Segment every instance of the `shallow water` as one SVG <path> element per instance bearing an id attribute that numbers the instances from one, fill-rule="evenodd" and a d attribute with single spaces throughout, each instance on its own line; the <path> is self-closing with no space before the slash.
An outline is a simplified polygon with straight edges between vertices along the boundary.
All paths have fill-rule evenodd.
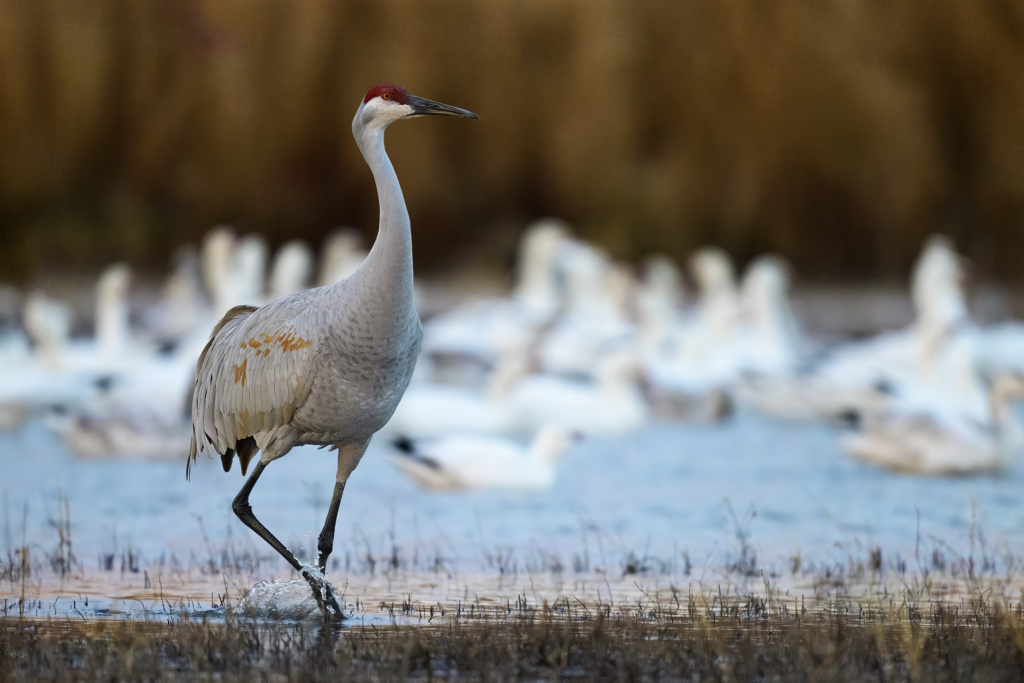
<path id="1" fill-rule="evenodd" d="M 506 569 L 519 563 L 536 566 L 559 561 L 570 567 L 596 568 L 620 565 L 631 554 L 679 564 L 685 552 L 695 568 L 733 562 L 741 550 L 736 531 L 745 531 L 760 561 L 785 563 L 798 552 L 807 561 L 827 561 L 864 554 L 867 547 L 880 546 L 887 555 L 913 556 L 919 537 L 929 551 L 936 539 L 965 555 L 982 539 L 989 548 L 1019 548 L 1024 541 L 1024 513 L 1017 503 L 1024 480 L 1019 464 L 1001 477 L 938 479 L 896 475 L 851 461 L 840 453 L 835 430 L 823 425 L 782 423 L 742 414 L 719 426 L 667 425 L 617 440 L 577 444 L 560 462 L 557 485 L 548 492 L 522 494 L 493 491 L 442 495 L 419 490 L 392 467 L 381 444 L 374 444 L 349 482 L 340 512 L 334 557 L 346 570 L 365 565 L 368 554 L 381 563 L 397 552 L 398 562 L 423 569 L 436 562 L 465 571 Z M 225 475 L 216 461 L 200 461 L 186 483 L 183 462 L 89 461 L 75 458 L 41 425 L 33 422 L 19 432 L 0 435 L 0 514 L 0 553 L 26 544 L 46 554 L 58 547 L 57 531 L 50 521 L 59 517 L 59 496 L 66 497 L 70 510 L 73 554 L 87 569 L 101 566 L 104 555 L 123 556 L 128 549 L 150 563 L 173 556 L 183 563 L 202 562 L 229 552 L 266 554 L 262 542 L 231 515 L 230 502 L 243 482 L 237 468 Z M 311 558 L 333 486 L 335 461 L 332 453 L 303 447 L 269 467 L 250 498 L 256 515 L 285 543 Z"/>

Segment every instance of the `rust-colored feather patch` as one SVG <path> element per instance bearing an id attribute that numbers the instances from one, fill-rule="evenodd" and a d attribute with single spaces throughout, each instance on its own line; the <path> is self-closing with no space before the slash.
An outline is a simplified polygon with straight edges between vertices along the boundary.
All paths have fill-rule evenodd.
<path id="1" fill-rule="evenodd" d="M 240 365 L 233 365 L 234 373 L 234 383 L 237 384 L 241 381 L 242 386 L 245 387 L 247 364 L 248 359 L 246 357 Z"/>
<path id="2" fill-rule="evenodd" d="M 282 352 L 286 353 L 306 348 L 310 345 L 310 341 L 296 335 L 292 329 L 289 333 L 279 336 L 277 340 L 279 342 Z"/>
<path id="3" fill-rule="evenodd" d="M 311 345 L 311 341 L 300 336 L 296 332 L 294 326 L 287 327 L 282 326 L 271 332 L 259 332 L 247 340 L 241 343 L 241 349 L 256 349 L 256 357 L 267 357 L 275 345 L 282 353 L 286 353 L 307 348 Z"/>

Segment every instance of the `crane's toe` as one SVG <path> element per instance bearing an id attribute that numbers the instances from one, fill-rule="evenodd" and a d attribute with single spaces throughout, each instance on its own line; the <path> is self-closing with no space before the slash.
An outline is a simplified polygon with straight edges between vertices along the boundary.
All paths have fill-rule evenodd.
<path id="1" fill-rule="evenodd" d="M 344 618 L 342 609 L 334 594 L 331 586 L 326 580 L 323 574 L 313 567 L 304 567 L 301 573 L 309 584 L 314 598 L 318 605 L 325 620 L 340 620 Z"/>

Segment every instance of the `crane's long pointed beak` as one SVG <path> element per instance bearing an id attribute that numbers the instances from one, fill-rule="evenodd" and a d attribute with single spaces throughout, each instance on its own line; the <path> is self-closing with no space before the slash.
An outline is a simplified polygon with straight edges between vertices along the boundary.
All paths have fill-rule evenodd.
<path id="1" fill-rule="evenodd" d="M 438 115 L 452 116 L 471 119 L 479 119 L 477 115 L 467 110 L 433 101 L 413 95 L 407 95 L 406 103 L 413 108 L 413 116 Z"/>

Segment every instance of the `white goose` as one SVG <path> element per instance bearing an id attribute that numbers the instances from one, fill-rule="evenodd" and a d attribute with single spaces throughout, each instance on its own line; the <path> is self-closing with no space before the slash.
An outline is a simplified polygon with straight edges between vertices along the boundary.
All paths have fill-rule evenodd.
<path id="1" fill-rule="evenodd" d="M 74 405 L 93 400 L 100 392 L 100 374 L 96 370 L 95 361 L 86 367 L 71 362 L 69 349 L 70 341 L 71 313 L 66 306 L 40 292 L 32 292 L 26 299 L 23 312 L 23 322 L 27 335 L 33 346 L 30 351 L 25 339 L 15 335 L 8 338 L 4 353 L 0 357 L 0 412 L 8 428 L 16 427 L 32 412 L 56 406 Z M 96 355 L 94 348 L 89 358 L 94 360 Z"/>
<path id="2" fill-rule="evenodd" d="M 424 381 L 411 383 L 391 419 L 382 431 L 388 434 L 399 434 L 413 438 L 435 438 L 454 433 L 470 435 L 508 435 L 514 433 L 517 427 L 515 412 L 507 399 L 510 390 L 527 373 L 528 355 L 526 350 L 512 348 L 505 351 L 487 380 L 484 392 L 468 387 L 437 384 Z"/>
<path id="3" fill-rule="evenodd" d="M 627 351 L 620 351 L 601 359 L 594 373 L 595 381 L 586 381 L 547 374 L 526 376 L 510 390 L 507 401 L 513 413 L 517 433 L 531 433 L 550 423 L 589 437 L 611 437 L 633 432 L 646 426 L 650 420 L 649 408 L 638 385 L 639 366 Z"/>
<path id="4" fill-rule="evenodd" d="M 321 257 L 318 276 L 318 286 L 325 286 L 337 283 L 345 279 L 355 272 L 365 259 L 368 253 L 363 244 L 361 234 L 354 228 L 340 228 L 327 236 L 321 248 Z"/>
<path id="5" fill-rule="evenodd" d="M 227 282 L 232 256 L 235 246 L 236 239 L 230 227 L 225 225 L 213 227 L 204 237 L 201 252 L 201 263 L 203 283 L 208 297 L 214 309 L 211 314 L 214 320 L 218 320 L 233 305 L 230 300 Z"/>
<path id="6" fill-rule="evenodd" d="M 927 356 L 942 344 L 943 340 L 971 322 L 963 289 L 964 272 L 963 259 L 957 252 L 951 240 L 941 235 L 934 235 L 929 238 L 915 267 L 911 285 L 911 296 L 917 313 L 914 328 L 923 355 Z"/>
<path id="7" fill-rule="evenodd" d="M 131 270 L 126 264 L 116 263 L 107 267 L 97 279 L 93 337 L 62 342 L 54 360 L 56 369 L 71 373 L 82 373 L 98 375 L 108 375 L 116 372 L 128 362 L 137 358 L 143 351 L 132 333 L 129 317 L 129 289 L 131 281 Z M 27 310 L 25 315 L 32 316 L 31 310 Z"/>
<path id="8" fill-rule="evenodd" d="M 186 358 L 197 358 L 209 340 L 209 331 L 223 316 L 225 312 L 238 303 L 235 299 L 239 293 L 239 288 L 233 271 L 239 264 L 235 255 L 236 245 L 241 243 L 235 237 L 229 227 L 221 225 L 210 230 L 203 239 L 200 255 L 201 278 L 208 304 L 197 312 L 196 321 L 180 339 L 174 350 L 174 355 Z"/>
<path id="9" fill-rule="evenodd" d="M 561 304 L 561 294 L 558 284 L 558 267 L 568 241 L 567 232 L 562 222 L 548 219 L 531 225 L 524 234 L 520 244 L 520 259 L 517 265 L 517 280 L 512 297 L 501 299 L 479 299 L 471 300 L 446 313 L 434 317 L 424 324 L 423 354 L 434 358 L 461 358 L 492 365 L 505 350 L 530 345 L 540 329 L 547 325 Z"/>
<path id="10" fill-rule="evenodd" d="M 732 264 L 728 256 L 718 248 L 704 248 L 695 253 L 691 260 L 691 267 L 699 289 L 699 300 L 696 313 L 691 323 L 681 330 L 670 344 L 668 352 L 645 362 L 646 374 L 652 393 L 658 402 L 685 397 L 688 401 L 696 397 L 721 391 L 735 380 L 740 368 L 737 350 L 738 333 L 741 320 L 741 307 Z"/>
<path id="11" fill-rule="evenodd" d="M 749 266 L 744 278 L 742 289 L 744 321 L 737 350 L 741 374 L 731 392 L 740 405 L 774 417 L 787 418 L 807 417 L 814 413 L 826 398 L 817 394 L 813 381 L 800 374 L 800 366 L 804 361 L 807 344 L 803 338 L 788 299 L 789 267 L 779 256 L 760 256 Z"/>
<path id="12" fill-rule="evenodd" d="M 895 411 L 866 415 L 858 433 L 844 438 L 842 445 L 854 458 L 895 471 L 931 475 L 970 474 L 1004 469 L 1014 462 L 1024 448 L 1024 431 L 1014 415 L 1011 406 L 1011 402 L 1024 400 L 1024 377 L 1016 373 L 1000 375 L 993 381 L 990 393 L 991 419 L 984 423 L 964 417 L 957 419 L 929 413 L 904 413 Z"/>
<path id="13" fill-rule="evenodd" d="M 214 293 L 217 311 L 226 311 L 237 305 L 259 305 L 265 302 L 264 289 L 267 249 L 264 239 L 256 235 L 248 235 L 238 240 L 232 251 L 226 265 L 226 271 L 220 276 L 214 278 L 216 288 Z"/>
<path id="14" fill-rule="evenodd" d="M 561 265 L 566 279 L 566 308 L 544 337 L 538 352 L 541 367 L 547 372 L 573 376 L 590 377 L 600 357 L 631 342 L 635 329 L 632 323 L 626 318 L 624 308 L 632 283 L 628 272 L 615 266 L 603 251 L 580 242 L 573 242 Z"/>
<path id="15" fill-rule="evenodd" d="M 795 372 L 800 364 L 804 345 L 796 318 L 792 310 L 788 297 L 790 267 L 783 258 L 773 255 L 757 257 L 747 269 L 741 288 L 743 319 L 739 352 L 742 371 L 785 378 Z"/>
<path id="16" fill-rule="evenodd" d="M 103 273 L 97 287 L 96 335 L 94 339 L 73 341 L 60 358 L 65 376 L 85 385 L 90 400 L 51 401 L 60 410 L 49 416 L 47 423 L 76 454 L 87 456 L 182 456 L 188 435 L 188 424 L 185 413 L 188 391 L 194 375 L 195 356 L 187 338 L 171 353 L 161 354 L 138 343 L 132 332 L 128 315 L 128 286 L 130 272 L 126 265 L 114 264 Z M 97 393 L 93 388 L 102 377 L 103 392 Z"/>
<path id="17" fill-rule="evenodd" d="M 23 324 L 29 339 L 33 343 L 35 359 L 43 366 L 51 370 L 61 369 L 64 353 L 69 341 L 72 318 L 70 310 L 62 303 L 48 297 L 42 292 L 36 291 L 29 294 L 25 302 L 23 312 Z M 21 362 L 21 358 L 13 357 L 14 362 Z"/>
<path id="18" fill-rule="evenodd" d="M 393 461 L 402 473 L 423 488 L 436 491 L 453 491 L 481 488 L 497 488 L 521 490 L 540 490 L 550 488 L 555 482 L 555 462 L 571 444 L 573 439 L 572 433 L 559 426 L 546 426 L 539 431 L 528 448 L 513 441 L 496 437 L 461 435 L 419 441 L 406 438 L 396 439 L 393 443 Z"/>
<path id="19" fill-rule="evenodd" d="M 173 270 L 162 286 L 159 300 L 144 311 L 142 321 L 146 338 L 155 344 L 164 347 L 177 345 L 197 329 L 205 329 L 204 324 L 211 316 L 210 307 L 204 295 L 199 255 L 193 246 L 186 246 L 177 250 L 172 257 Z"/>
<path id="20" fill-rule="evenodd" d="M 132 333 L 129 317 L 129 296 L 132 277 L 131 269 L 125 263 L 114 263 L 102 272 L 96 287 L 97 297 L 95 331 L 97 350 L 109 364 L 116 365 L 119 360 L 139 352 Z"/>
<path id="21" fill-rule="evenodd" d="M 96 393 L 96 386 L 85 377 L 72 377 L 63 371 L 61 363 L 68 340 L 71 321 L 70 311 L 62 304 L 50 299 L 40 292 L 33 292 L 26 297 L 22 319 L 28 338 L 18 333 L 4 334 L 0 354 L 0 430 L 6 431 L 20 426 L 32 411 L 52 405 L 86 400 Z"/>
<path id="22" fill-rule="evenodd" d="M 566 223 L 558 219 L 546 218 L 535 222 L 527 228 L 520 241 L 516 267 L 516 279 L 513 296 L 518 305 L 543 321 L 554 315 L 563 302 L 558 281 L 557 267 L 566 246 L 570 241 L 570 230 Z"/>
<path id="23" fill-rule="evenodd" d="M 911 286 L 911 292 L 916 314 L 915 322 L 907 329 L 880 335 L 867 341 L 851 344 L 836 350 L 817 373 L 826 381 L 839 385 L 869 386 L 908 372 L 918 372 L 926 369 L 936 351 L 942 344 L 969 324 L 962 285 L 961 259 L 947 239 L 936 236 L 928 241 L 914 269 Z"/>
<path id="24" fill-rule="evenodd" d="M 112 458 L 127 457 L 146 460 L 179 460 L 188 454 L 187 444 L 190 434 L 188 422 L 180 415 L 158 413 L 143 406 L 134 410 L 125 408 L 120 410 L 94 409 L 74 410 L 58 409 L 46 416 L 46 424 L 75 455 L 85 458 Z M 185 406 L 181 405 L 177 411 L 183 412 Z"/>
<path id="25" fill-rule="evenodd" d="M 309 287 L 309 280 L 312 272 L 313 256 L 312 251 L 308 244 L 301 240 L 291 240 L 286 242 L 280 247 L 275 255 L 271 270 L 269 295 L 272 300 L 300 291 Z"/>
<path id="26" fill-rule="evenodd" d="M 967 318 L 962 287 L 961 259 L 947 239 L 933 236 L 927 243 L 914 268 L 911 289 L 916 315 L 914 323 L 906 329 L 881 334 L 871 339 L 848 344 L 836 349 L 811 372 L 784 385 L 761 382 L 756 389 L 761 395 L 756 407 L 776 416 L 798 419 L 833 417 L 844 414 L 886 411 L 895 399 L 911 405 L 922 400 L 942 403 L 945 407 L 979 416 L 979 406 L 984 404 L 972 380 L 965 382 L 958 378 L 970 376 L 974 369 L 964 369 L 948 378 L 948 363 L 967 366 L 972 362 L 964 350 L 951 347 L 970 345 L 969 339 L 973 334 Z"/>
<path id="27" fill-rule="evenodd" d="M 642 265 L 642 277 L 635 295 L 634 308 L 639 330 L 639 345 L 641 354 L 645 360 L 654 360 L 670 352 L 672 339 L 679 334 L 686 321 L 682 313 L 682 307 L 685 297 L 681 271 L 674 261 L 667 256 L 658 254 L 647 258 Z"/>
<path id="28" fill-rule="evenodd" d="M 719 248 L 706 247 L 697 251 L 691 258 L 691 269 L 699 289 L 698 315 L 695 342 L 703 347 L 697 352 L 711 352 L 717 349 L 719 344 L 731 342 L 742 317 L 742 308 L 737 287 L 734 267 L 728 255 Z"/>
<path id="29" fill-rule="evenodd" d="M 135 358 L 110 377 L 105 391 L 88 401 L 62 404 L 46 418 L 46 425 L 59 436 L 74 454 L 86 457 L 125 457 L 149 459 L 184 457 L 191 430 L 187 414 L 190 385 L 194 376 L 194 359 L 172 354 Z"/>

